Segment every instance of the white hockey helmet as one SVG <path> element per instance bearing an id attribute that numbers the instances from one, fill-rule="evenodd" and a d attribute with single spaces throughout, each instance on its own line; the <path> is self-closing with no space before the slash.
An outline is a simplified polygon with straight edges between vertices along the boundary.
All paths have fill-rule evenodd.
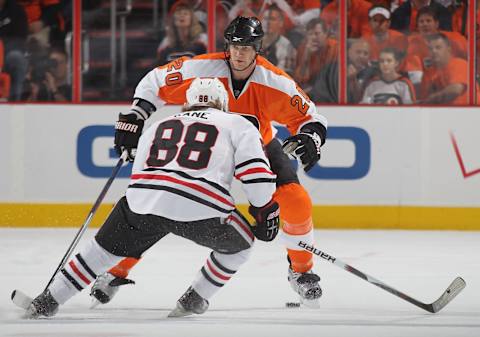
<path id="1" fill-rule="evenodd" d="M 208 106 L 209 103 L 220 104 L 222 110 L 226 112 L 228 111 L 228 94 L 222 82 L 217 78 L 195 78 L 186 92 L 186 97 L 188 106 Z"/>

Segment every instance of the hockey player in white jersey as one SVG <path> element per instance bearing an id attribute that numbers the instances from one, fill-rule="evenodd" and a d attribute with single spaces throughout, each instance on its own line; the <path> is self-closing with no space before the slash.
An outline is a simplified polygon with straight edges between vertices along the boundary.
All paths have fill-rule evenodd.
<path id="1" fill-rule="evenodd" d="M 170 315 L 174 317 L 205 313 L 209 305 L 209 299 L 228 281 L 248 258 L 255 238 L 266 241 L 272 241 L 278 233 L 279 223 L 279 206 L 272 198 L 275 188 L 275 176 L 264 153 L 260 133 L 249 121 L 239 115 L 228 113 L 228 96 L 222 83 L 216 78 L 196 78 L 187 91 L 187 103 L 182 112 L 153 124 L 140 138 L 129 185 L 125 196 L 120 199 L 94 238 L 60 270 L 47 290 L 34 299 L 27 311 L 27 317 L 52 316 L 57 312 L 59 306 L 86 287 L 100 275 L 126 257 L 139 257 L 169 232 L 213 249 L 191 285 L 177 302 Z M 251 205 L 249 211 L 257 222 L 253 227 L 237 210 L 229 191 L 234 177 L 240 180 L 247 198 Z M 126 123 L 116 127 L 128 129 L 133 126 Z"/>

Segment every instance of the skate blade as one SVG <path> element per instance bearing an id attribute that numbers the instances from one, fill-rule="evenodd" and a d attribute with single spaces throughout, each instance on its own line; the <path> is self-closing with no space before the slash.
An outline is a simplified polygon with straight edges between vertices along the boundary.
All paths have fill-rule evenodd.
<path id="1" fill-rule="evenodd" d="M 167 317 L 172 318 L 176 318 L 188 316 L 193 314 L 193 312 L 189 311 L 185 311 L 184 309 L 176 307 L 176 308 L 171 311 L 168 315 Z"/>
<path id="2" fill-rule="evenodd" d="M 310 300 L 306 299 L 304 299 L 300 297 L 300 303 L 306 307 L 309 308 L 313 309 L 317 309 L 320 308 L 320 302 L 319 298 Z"/>
<path id="3" fill-rule="evenodd" d="M 30 305 L 25 311 L 21 318 L 26 319 L 37 319 L 39 316 L 35 309 L 34 309 L 33 305 Z"/>
<path id="4" fill-rule="evenodd" d="M 89 308 L 91 309 L 95 309 L 97 306 L 101 304 L 101 302 L 96 299 L 92 297 L 91 303 Z"/>

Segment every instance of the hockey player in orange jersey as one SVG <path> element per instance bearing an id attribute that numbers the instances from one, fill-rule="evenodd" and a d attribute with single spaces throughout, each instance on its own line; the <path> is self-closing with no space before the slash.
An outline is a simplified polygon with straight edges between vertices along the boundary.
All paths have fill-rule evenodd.
<path id="1" fill-rule="evenodd" d="M 263 33 L 260 21 L 253 17 L 237 17 L 227 27 L 224 33 L 225 43 L 225 52 L 200 55 L 191 59 L 184 57 L 150 71 L 139 83 L 135 91 L 133 103 L 128 114 L 120 114 L 119 120 L 138 124 L 137 133 L 141 131 L 145 120 L 154 112 L 166 104 L 185 104 L 185 91 L 196 77 L 218 77 L 229 91 L 229 111 L 243 115 L 255 123 L 260 130 L 273 171 L 277 176 L 277 189 L 273 198 L 280 204 L 283 235 L 291 236 L 313 244 L 312 203 L 307 191 L 302 187 L 286 153 L 290 154 L 300 160 L 305 171 L 311 169 L 320 158 L 320 148 L 324 143 L 326 138 L 327 120 L 317 113 L 314 104 L 285 72 L 270 63 L 260 55 Z M 293 289 L 299 296 L 303 303 L 316 306 L 322 293 L 319 283 L 320 279 L 312 270 L 313 258 L 310 252 L 298 250 L 296 246 L 287 247 L 289 265 L 288 272 L 288 279 Z M 129 270 L 137 263 L 138 259 L 126 258 L 109 271 L 98 278 L 92 288 L 91 295 L 101 303 L 108 303 L 118 290 L 119 285 L 133 283 L 127 279 Z M 136 135 L 116 130 L 115 144 L 118 153 L 128 150 L 133 160 L 136 149 Z M 281 145 L 272 132 L 271 122 L 276 122 L 286 126 L 292 135 Z"/>

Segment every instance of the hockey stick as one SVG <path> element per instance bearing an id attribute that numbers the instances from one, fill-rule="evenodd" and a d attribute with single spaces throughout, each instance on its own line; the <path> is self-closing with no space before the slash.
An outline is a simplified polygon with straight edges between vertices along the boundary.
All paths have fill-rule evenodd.
<path id="1" fill-rule="evenodd" d="M 424 303 L 417 300 L 402 292 L 397 290 L 381 281 L 369 275 L 364 273 L 357 269 L 320 250 L 314 246 L 308 244 L 302 240 L 298 241 L 282 235 L 282 239 L 286 242 L 293 244 L 304 250 L 308 251 L 321 258 L 343 269 L 392 294 L 410 303 L 431 313 L 437 313 L 459 294 L 466 286 L 465 281 L 460 277 L 455 278 L 453 281 L 437 300 L 431 303 Z"/>
<path id="2" fill-rule="evenodd" d="M 57 274 L 65 265 L 87 228 L 98 209 L 113 182 L 121 168 L 127 156 L 127 152 L 125 150 L 122 154 L 113 170 L 111 175 L 96 200 L 87 216 L 85 221 L 78 231 L 73 240 L 45 288 L 44 291 L 48 289 Z M 18 290 L 13 290 L 11 297 L 13 303 L 22 308 L 26 309 L 30 306 L 32 299 L 22 292 Z"/>

